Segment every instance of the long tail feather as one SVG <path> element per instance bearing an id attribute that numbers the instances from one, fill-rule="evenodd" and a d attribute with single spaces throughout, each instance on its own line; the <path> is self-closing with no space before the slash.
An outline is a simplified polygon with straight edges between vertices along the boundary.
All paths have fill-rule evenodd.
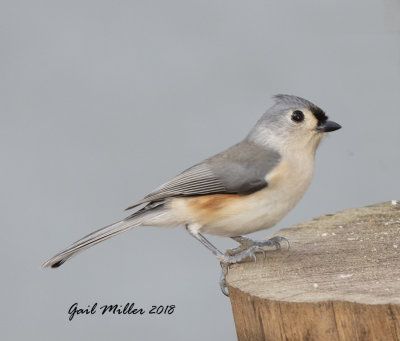
<path id="1" fill-rule="evenodd" d="M 149 218 L 149 215 L 154 216 L 158 214 L 155 212 L 147 212 L 143 214 L 135 214 L 125 219 L 113 224 L 107 226 L 95 231 L 80 239 L 67 248 L 57 254 L 42 265 L 42 268 L 49 267 L 55 268 L 58 267 L 75 255 L 89 248 L 94 245 L 142 224 L 145 218 Z"/>

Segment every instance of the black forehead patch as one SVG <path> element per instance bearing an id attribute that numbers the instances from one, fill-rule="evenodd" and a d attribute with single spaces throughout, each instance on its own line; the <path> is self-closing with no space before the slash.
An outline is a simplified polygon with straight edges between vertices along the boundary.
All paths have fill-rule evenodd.
<path id="1" fill-rule="evenodd" d="M 328 118 L 328 117 L 322 109 L 318 107 L 313 105 L 314 106 L 310 106 L 310 108 L 309 108 L 312 113 L 317 120 L 318 121 L 318 125 L 320 125 L 326 122 Z"/>

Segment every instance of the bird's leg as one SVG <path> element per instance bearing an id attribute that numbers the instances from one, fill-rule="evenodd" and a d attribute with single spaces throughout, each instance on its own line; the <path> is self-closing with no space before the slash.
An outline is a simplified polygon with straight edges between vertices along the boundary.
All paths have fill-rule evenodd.
<path id="1" fill-rule="evenodd" d="M 191 230 L 187 224 L 185 227 L 189 234 L 195 238 L 199 241 L 211 251 L 214 255 L 218 257 L 223 255 L 223 253 L 219 250 L 210 242 L 200 233 L 195 231 Z"/>
<path id="2" fill-rule="evenodd" d="M 220 261 L 222 271 L 219 283 L 221 290 L 224 295 L 229 296 L 226 284 L 225 277 L 228 272 L 230 264 L 237 263 L 252 258 L 256 262 L 256 253 L 263 253 L 265 257 L 265 251 L 263 247 L 275 247 L 276 249 L 280 249 L 280 242 L 285 241 L 289 246 L 289 242 L 285 237 L 276 236 L 268 240 L 260 241 L 254 241 L 249 238 L 241 236 L 232 237 L 233 240 L 237 241 L 240 245 L 236 248 L 226 250 L 224 254 L 219 250 L 199 232 L 192 229 L 187 224 L 185 227 L 188 232 L 210 250 Z"/>
<path id="3" fill-rule="evenodd" d="M 211 251 L 217 258 L 224 257 L 224 254 L 219 250 L 200 233 L 190 229 L 189 225 L 185 225 L 186 230 L 188 231 L 190 235 L 191 235 L 199 241 Z M 226 296 L 230 296 L 229 295 L 226 284 L 225 277 L 228 272 L 229 264 L 225 262 L 221 262 L 221 274 L 219 282 L 222 293 Z"/>

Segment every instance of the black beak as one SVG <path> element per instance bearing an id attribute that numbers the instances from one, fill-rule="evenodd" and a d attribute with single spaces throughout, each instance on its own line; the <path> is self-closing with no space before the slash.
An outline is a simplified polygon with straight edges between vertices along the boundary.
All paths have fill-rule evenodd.
<path id="1" fill-rule="evenodd" d="M 342 126 L 337 123 L 336 122 L 327 120 L 328 121 L 326 121 L 317 127 L 317 130 L 320 132 L 331 132 L 337 130 L 341 128 L 341 127 Z"/>

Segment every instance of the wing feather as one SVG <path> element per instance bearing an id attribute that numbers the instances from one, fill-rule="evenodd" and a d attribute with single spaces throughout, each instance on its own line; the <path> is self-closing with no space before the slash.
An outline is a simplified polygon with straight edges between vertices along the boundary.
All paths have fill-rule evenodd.
<path id="1" fill-rule="evenodd" d="M 190 196 L 221 193 L 226 193 L 227 190 L 221 181 L 216 178 L 208 165 L 203 162 L 188 169 L 169 181 L 159 187 L 147 195 L 141 200 L 126 209 L 130 209 L 147 202 L 157 201 L 168 197 L 181 196 Z"/>
<path id="2" fill-rule="evenodd" d="M 266 175 L 280 162 L 280 156 L 278 152 L 257 146 L 245 140 L 238 144 L 231 147 L 225 151 L 214 156 L 188 169 L 169 181 L 165 183 L 128 208 L 127 210 L 145 203 L 149 203 L 162 200 L 169 197 L 188 196 L 195 196 L 211 194 L 249 194 L 267 186 Z"/>

